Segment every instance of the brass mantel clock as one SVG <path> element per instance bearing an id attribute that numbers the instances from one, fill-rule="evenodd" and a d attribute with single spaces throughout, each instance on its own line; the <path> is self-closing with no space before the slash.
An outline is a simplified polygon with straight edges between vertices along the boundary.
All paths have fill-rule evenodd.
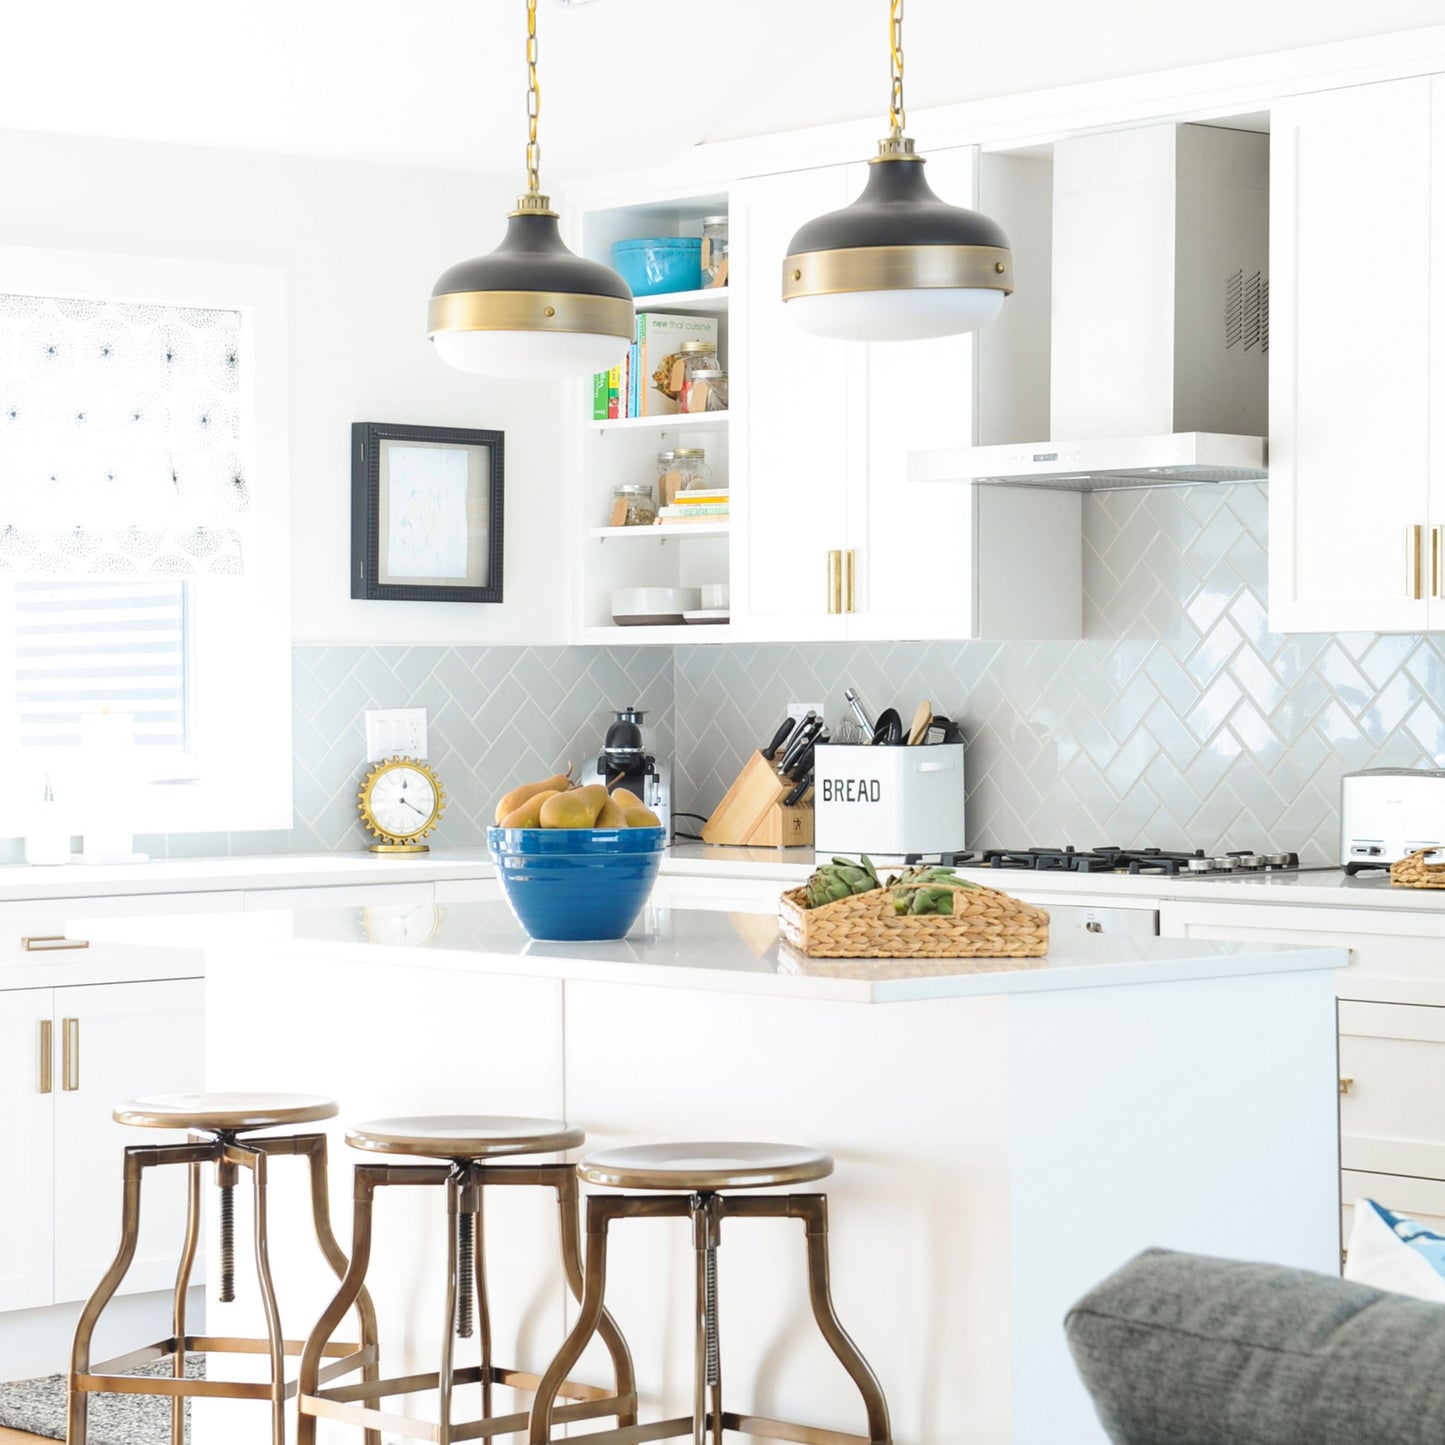
<path id="1" fill-rule="evenodd" d="M 364 825 L 377 840 L 369 849 L 376 854 L 417 853 L 430 851 L 422 839 L 434 830 L 445 806 L 446 795 L 437 774 L 422 761 L 398 756 L 379 763 L 367 774 L 358 793 L 358 810 Z"/>

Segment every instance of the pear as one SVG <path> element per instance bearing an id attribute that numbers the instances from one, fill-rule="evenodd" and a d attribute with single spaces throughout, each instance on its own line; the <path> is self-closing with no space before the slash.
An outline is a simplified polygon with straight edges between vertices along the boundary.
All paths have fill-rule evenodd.
<path id="1" fill-rule="evenodd" d="M 605 785 L 598 783 L 558 793 L 547 800 L 540 809 L 540 824 L 546 828 L 592 828 L 608 797 Z"/>
<path id="2" fill-rule="evenodd" d="M 630 808 L 641 807 L 645 806 L 643 799 L 625 788 L 617 788 L 611 793 L 612 798 L 624 812 Z"/>
<path id="3" fill-rule="evenodd" d="M 624 817 L 628 828 L 657 827 L 662 827 L 661 821 L 654 811 L 644 806 L 638 805 L 624 810 Z"/>
<path id="4" fill-rule="evenodd" d="M 597 829 L 619 829 L 627 826 L 624 811 L 613 798 L 609 797 L 599 813 L 593 825 Z"/>
<path id="5" fill-rule="evenodd" d="M 495 812 L 494 823 L 505 826 L 504 819 L 534 795 L 543 792 L 561 792 L 569 787 L 570 764 L 567 773 L 557 774 L 538 782 L 523 784 L 511 790 L 498 802 Z"/>
<path id="6" fill-rule="evenodd" d="M 542 826 L 540 816 L 542 806 L 546 801 L 559 795 L 558 790 L 547 790 L 542 792 L 534 793 L 504 817 L 500 822 L 501 827 L 510 829 L 515 828 L 538 829 Z"/>

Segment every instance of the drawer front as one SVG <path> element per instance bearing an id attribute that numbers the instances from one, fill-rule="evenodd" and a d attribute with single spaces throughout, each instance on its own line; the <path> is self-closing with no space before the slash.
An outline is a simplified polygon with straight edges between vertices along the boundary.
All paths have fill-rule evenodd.
<path id="1" fill-rule="evenodd" d="M 45 962 L 47 950 L 57 950 L 63 957 L 87 951 L 93 956 L 108 948 L 119 952 L 118 946 L 98 944 L 81 946 L 63 939 L 66 920 L 93 917 L 139 917 L 170 914 L 188 914 L 232 911 L 240 908 L 240 893 L 199 893 L 126 895 L 0 903 L 0 966 Z"/>
<path id="2" fill-rule="evenodd" d="M 1445 1008 L 1341 1001 L 1340 1008 L 1340 1100 L 1342 1164 L 1346 1169 L 1445 1179 Z"/>

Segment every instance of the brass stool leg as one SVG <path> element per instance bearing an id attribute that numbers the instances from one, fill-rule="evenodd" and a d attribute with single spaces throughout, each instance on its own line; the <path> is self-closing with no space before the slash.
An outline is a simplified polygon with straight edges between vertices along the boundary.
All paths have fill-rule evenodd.
<path id="1" fill-rule="evenodd" d="M 696 1270 L 695 1293 L 696 1317 L 693 1424 L 694 1445 L 721 1444 L 723 1432 L 720 1361 L 717 1308 L 717 1249 L 720 1242 L 720 1212 L 718 1195 L 701 1193 L 692 1202 Z"/>
<path id="2" fill-rule="evenodd" d="M 479 1343 L 479 1360 L 481 1371 L 482 1419 L 491 1419 L 493 1412 L 493 1346 L 485 1262 L 484 1191 L 472 1172 L 474 1209 L 459 1222 L 470 1220 L 471 1260 L 462 1262 L 464 1268 L 469 1262 L 472 1270 L 472 1286 L 476 1312 L 476 1326 Z"/>
<path id="3" fill-rule="evenodd" d="M 565 1276 L 572 1295 L 580 1306 L 584 1297 L 584 1283 L 580 1244 L 579 1192 L 576 1171 L 567 1165 L 557 1181 L 557 1188 L 562 1256 Z M 610 1313 L 604 1308 L 599 1319 L 598 1332 L 607 1348 L 613 1362 L 616 1396 L 632 1400 L 631 1404 L 618 1412 L 618 1427 L 627 1427 L 637 1424 L 635 1372 L 629 1348 Z"/>
<path id="4" fill-rule="evenodd" d="M 320 1250 L 340 1282 L 348 1277 L 348 1258 L 336 1239 L 331 1223 L 329 1195 L 327 1140 L 324 1134 L 303 1137 L 297 1141 L 298 1150 L 305 1153 L 308 1161 L 314 1229 Z M 377 1347 L 377 1322 L 373 1303 L 363 1284 L 353 1298 L 360 1328 L 359 1343 L 363 1349 Z M 374 1359 L 362 1368 L 362 1381 L 374 1384 L 380 1377 L 379 1360 Z M 369 1429 L 364 1432 L 364 1445 L 381 1445 L 380 1431 Z"/>
<path id="5" fill-rule="evenodd" d="M 351 1255 L 349 1265 L 336 1294 L 310 1333 L 301 1355 L 297 1392 L 299 1401 L 317 1392 L 324 1349 L 336 1328 L 362 1294 L 371 1250 L 374 1189 L 387 1175 L 387 1166 L 357 1165 L 354 1170 L 354 1199 Z M 302 1409 L 299 1416 L 297 1445 L 315 1445 L 317 1428 L 316 1417 Z"/>
<path id="6" fill-rule="evenodd" d="M 173 1333 L 175 1345 L 173 1360 L 173 1377 L 181 1380 L 186 1375 L 187 1293 L 198 1240 L 201 1203 L 201 1165 L 193 1162 L 188 1168 L 188 1195 L 187 1216 L 183 1248 L 177 1271 L 173 1303 Z M 185 1396 L 178 1395 L 173 1399 L 171 1437 L 173 1445 L 185 1445 Z"/>
<path id="7" fill-rule="evenodd" d="M 68 1395 L 67 1445 L 86 1445 L 88 1420 L 88 1393 L 74 1384 L 74 1376 L 89 1373 L 91 1344 L 95 1326 L 101 1313 L 116 1293 L 133 1259 L 138 1239 L 140 1198 L 143 1163 L 140 1150 L 126 1148 L 125 1159 L 121 1241 L 112 1264 L 84 1307 L 78 1321 L 71 1354 L 72 1379 Z"/>
<path id="8" fill-rule="evenodd" d="M 447 1180 L 447 1280 L 439 1375 L 439 1416 L 437 1439 L 438 1445 L 452 1445 L 453 1339 L 457 1317 L 459 1274 L 461 1191 L 457 1176 L 459 1170 L 454 1166 Z"/>
<path id="9" fill-rule="evenodd" d="M 284 1340 L 269 1262 L 266 1198 L 267 1184 L 267 1159 L 265 1153 L 233 1142 L 227 1142 L 225 1152 L 228 1160 L 251 1170 L 253 1178 L 255 1259 L 260 1296 L 266 1321 L 267 1343 L 271 1369 L 272 1445 L 285 1445 L 285 1407 Z"/>

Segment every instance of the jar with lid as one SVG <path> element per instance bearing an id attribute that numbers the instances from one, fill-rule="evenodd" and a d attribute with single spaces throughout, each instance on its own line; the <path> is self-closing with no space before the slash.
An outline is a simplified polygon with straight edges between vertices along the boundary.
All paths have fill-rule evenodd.
<path id="1" fill-rule="evenodd" d="M 611 526 L 646 526 L 654 524 L 657 519 L 657 508 L 652 486 L 644 483 L 626 483 L 615 486 L 613 493 L 613 505 L 611 515 Z"/>
<path id="2" fill-rule="evenodd" d="M 679 491 L 700 491 L 711 490 L 715 485 L 712 470 L 705 461 L 705 448 L 685 448 L 674 451 L 675 465 L 680 477 Z"/>
<path id="3" fill-rule="evenodd" d="M 703 411 L 710 409 L 706 404 L 707 389 L 704 389 L 697 405 L 691 405 L 691 390 L 699 373 L 704 372 L 718 373 L 722 370 L 714 343 L 705 341 L 687 341 L 680 346 L 679 352 L 683 365 L 682 385 L 678 395 L 678 403 L 680 412 Z"/>
<path id="4" fill-rule="evenodd" d="M 709 289 L 727 286 L 728 277 L 728 215 L 705 216 L 702 223 L 701 268 L 704 288 Z"/>
<path id="5" fill-rule="evenodd" d="M 686 402 L 684 409 L 689 412 L 722 412 L 728 409 L 728 385 L 726 372 L 720 370 L 689 370 L 685 394 Z"/>
<path id="6" fill-rule="evenodd" d="M 680 485 L 675 466 L 674 453 L 671 449 L 657 453 L 657 472 L 656 495 L 661 505 L 665 506 L 670 505 Z"/>

